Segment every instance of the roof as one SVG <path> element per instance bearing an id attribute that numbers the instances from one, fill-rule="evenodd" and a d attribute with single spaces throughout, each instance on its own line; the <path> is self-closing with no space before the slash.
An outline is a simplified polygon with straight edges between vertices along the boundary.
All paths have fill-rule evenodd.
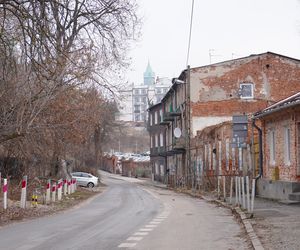
<path id="1" fill-rule="evenodd" d="M 217 66 L 228 63 L 246 59 L 253 57 L 256 57 L 268 55 L 278 56 L 286 59 L 295 61 L 299 63 L 300 63 L 300 59 L 298 59 L 290 57 L 276 53 L 268 51 L 267 52 L 256 54 L 252 54 L 248 56 L 232 59 L 224 61 L 211 64 L 195 67 L 190 68 L 190 70 L 204 68 L 212 66 Z M 188 69 L 184 69 L 180 74 L 179 79 L 183 80 L 185 79 L 183 79 L 187 70 Z"/>
<path id="2" fill-rule="evenodd" d="M 297 92 L 297 93 L 280 101 L 279 101 L 268 107 L 260 111 L 255 113 L 253 116 L 254 119 L 263 117 L 275 112 L 292 107 L 299 105 L 300 105 L 300 92 Z"/>
<path id="3" fill-rule="evenodd" d="M 159 102 L 155 104 L 150 106 L 148 109 L 148 111 L 149 111 L 163 104 L 160 102 Z"/>
<path id="4" fill-rule="evenodd" d="M 148 60 L 148 64 L 145 72 L 144 73 L 144 77 L 155 77 L 155 74 L 152 69 L 150 65 L 150 63 Z"/>

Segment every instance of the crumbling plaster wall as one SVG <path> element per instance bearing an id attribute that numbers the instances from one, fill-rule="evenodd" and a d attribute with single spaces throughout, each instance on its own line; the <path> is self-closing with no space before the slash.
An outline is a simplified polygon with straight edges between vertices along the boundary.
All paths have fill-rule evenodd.
<path id="1" fill-rule="evenodd" d="M 262 109 L 275 102 L 295 93 L 300 87 L 300 61 L 291 59 L 271 53 L 266 53 L 261 55 L 255 55 L 244 58 L 202 67 L 191 69 L 191 80 L 190 91 L 192 122 L 191 126 L 193 132 L 193 136 L 195 136 L 196 131 L 201 129 L 207 125 L 214 125 L 218 121 L 223 122 L 233 115 L 244 114 L 250 114 Z M 241 99 L 238 93 L 239 89 L 241 83 L 253 83 L 254 89 L 254 98 L 249 100 Z"/>

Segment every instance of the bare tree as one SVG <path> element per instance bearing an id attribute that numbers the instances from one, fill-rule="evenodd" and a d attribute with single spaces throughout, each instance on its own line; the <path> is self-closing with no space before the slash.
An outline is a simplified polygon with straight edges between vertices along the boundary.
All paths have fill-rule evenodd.
<path id="1" fill-rule="evenodd" d="M 134 0 L 53 0 L 49 1 L 41 0 L 1 0 L 0 5 L 0 134 L 0 143 L 3 152 L 9 152 L 13 144 L 16 151 L 11 153 L 18 157 L 26 157 L 31 160 L 38 159 L 43 159 L 51 164 L 58 159 L 66 157 L 77 145 L 86 146 L 87 142 L 94 138 L 95 154 L 99 151 L 99 142 L 104 141 L 106 136 L 101 132 L 106 131 L 109 126 L 104 126 L 109 119 L 100 120 L 108 109 L 104 104 L 112 105 L 103 94 L 93 95 L 83 87 L 97 85 L 98 92 L 105 89 L 113 92 L 115 85 L 110 83 L 107 76 L 118 71 L 127 64 L 126 53 L 130 43 L 138 34 L 140 21 L 136 15 L 136 4 Z"/>

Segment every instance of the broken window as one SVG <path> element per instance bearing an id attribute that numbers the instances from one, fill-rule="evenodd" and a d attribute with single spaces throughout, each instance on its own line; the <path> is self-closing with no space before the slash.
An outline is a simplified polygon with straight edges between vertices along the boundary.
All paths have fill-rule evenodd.
<path id="1" fill-rule="evenodd" d="M 242 100 L 243 99 L 252 99 L 254 98 L 253 87 L 253 83 L 241 83 L 240 85 L 239 94 Z"/>

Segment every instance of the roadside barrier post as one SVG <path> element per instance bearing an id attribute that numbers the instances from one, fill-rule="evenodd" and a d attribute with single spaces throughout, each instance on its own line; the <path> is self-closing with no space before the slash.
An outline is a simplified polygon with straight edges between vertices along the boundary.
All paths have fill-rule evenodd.
<path id="1" fill-rule="evenodd" d="M 71 193 L 74 193 L 74 183 L 72 178 L 70 181 L 71 187 L 70 185 Z"/>
<path id="2" fill-rule="evenodd" d="M 220 178 L 221 177 L 217 176 L 217 195 L 218 197 L 216 198 L 220 199 Z"/>
<path id="3" fill-rule="evenodd" d="M 249 176 L 246 176 L 246 186 L 247 200 L 247 211 L 250 212 L 250 197 L 249 182 Z"/>
<path id="4" fill-rule="evenodd" d="M 74 189 L 76 192 L 77 188 L 77 182 L 75 178 L 74 180 Z"/>
<path id="5" fill-rule="evenodd" d="M 49 204 L 51 199 L 51 181 L 50 178 L 47 182 L 46 191 L 46 204 Z"/>
<path id="6" fill-rule="evenodd" d="M 56 198 L 56 183 L 54 182 L 52 186 L 52 202 L 55 202 Z"/>
<path id="7" fill-rule="evenodd" d="M 232 204 L 232 200 L 233 186 L 233 177 L 230 177 L 230 196 L 229 203 Z"/>
<path id="8" fill-rule="evenodd" d="M 21 208 L 25 208 L 26 206 L 26 199 L 27 193 L 26 195 L 27 187 L 27 176 L 24 176 L 22 180 L 22 186 L 21 197 L 20 206 Z"/>
<path id="9" fill-rule="evenodd" d="M 37 207 L 37 200 L 38 198 L 37 193 L 38 192 L 34 191 L 32 196 L 32 200 L 31 204 L 33 207 Z"/>
<path id="10" fill-rule="evenodd" d="M 62 180 L 59 180 L 58 183 L 58 190 L 57 188 L 58 196 L 58 200 L 59 202 L 62 198 Z"/>
<path id="11" fill-rule="evenodd" d="M 246 208 L 245 195 L 245 188 L 244 183 L 245 185 L 244 177 L 245 176 L 241 177 L 242 179 L 242 205 L 244 210 Z"/>
<path id="12" fill-rule="evenodd" d="M 7 180 L 8 179 L 4 178 L 3 183 L 3 207 L 6 211 L 7 207 L 7 193 L 8 189 Z"/>
<path id="13" fill-rule="evenodd" d="M 224 203 L 226 200 L 226 176 L 221 177 L 223 178 L 223 191 Z"/>
<path id="14" fill-rule="evenodd" d="M 255 191 L 255 179 L 253 179 L 252 182 L 252 193 L 251 197 L 252 195 L 251 199 L 252 197 L 251 204 L 251 210 L 252 214 L 254 210 L 254 205 Z"/>
<path id="15" fill-rule="evenodd" d="M 65 179 L 63 180 L 64 186 L 64 194 L 66 197 L 67 193 L 67 179 Z"/>
<path id="16" fill-rule="evenodd" d="M 71 194 L 71 183 L 69 182 L 71 182 L 68 178 L 67 182 L 68 188 L 68 194 Z"/>
<path id="17" fill-rule="evenodd" d="M 238 205 L 238 178 L 239 177 L 235 176 L 235 197 L 236 195 L 235 200 L 235 205 Z"/>

